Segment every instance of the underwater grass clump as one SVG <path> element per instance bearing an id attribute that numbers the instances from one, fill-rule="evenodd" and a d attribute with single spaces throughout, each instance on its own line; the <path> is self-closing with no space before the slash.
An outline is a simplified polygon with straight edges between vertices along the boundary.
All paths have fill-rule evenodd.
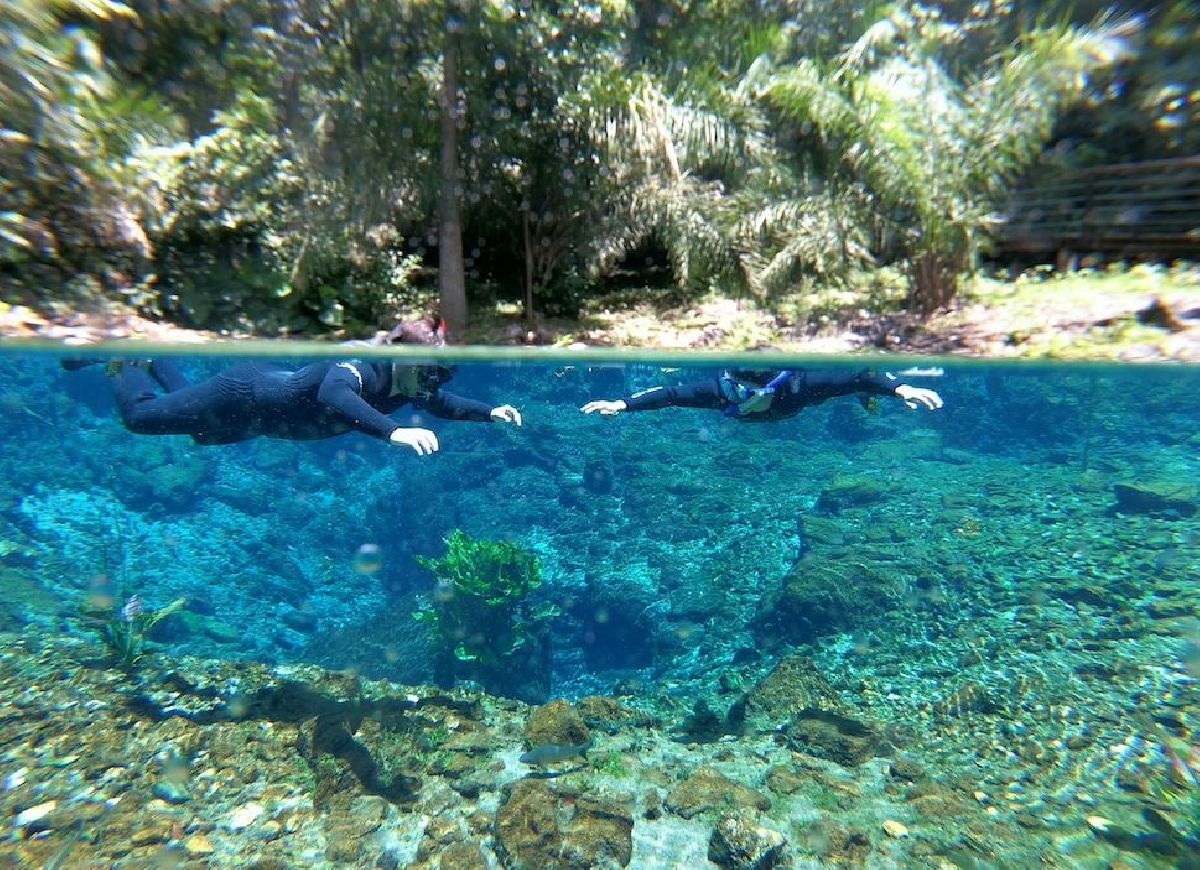
<path id="1" fill-rule="evenodd" d="M 122 606 L 116 607 L 115 600 L 102 597 L 89 598 L 82 611 L 82 616 L 86 624 L 98 634 L 107 647 L 110 657 L 116 665 L 126 670 L 132 669 L 146 652 L 149 635 L 155 626 L 171 615 L 180 611 L 186 606 L 187 598 L 180 598 L 157 610 L 148 610 L 139 595 L 132 595 L 127 598 Z"/>
<path id="2" fill-rule="evenodd" d="M 593 762 L 593 768 L 599 773 L 619 779 L 625 778 L 631 775 L 630 769 L 624 757 L 619 752 L 610 752 Z"/>
<path id="3" fill-rule="evenodd" d="M 514 682 L 525 678 L 537 684 L 548 678 L 548 621 L 561 613 L 556 606 L 531 602 L 531 595 L 543 585 L 537 557 L 508 542 L 474 539 L 459 528 L 446 539 L 446 555 L 436 559 L 417 557 L 418 563 L 432 572 L 437 580 L 430 607 L 413 613 L 414 619 L 428 625 L 438 661 L 439 679 L 465 678 L 478 681 L 486 690 L 514 696 L 540 698 L 543 692 Z"/>

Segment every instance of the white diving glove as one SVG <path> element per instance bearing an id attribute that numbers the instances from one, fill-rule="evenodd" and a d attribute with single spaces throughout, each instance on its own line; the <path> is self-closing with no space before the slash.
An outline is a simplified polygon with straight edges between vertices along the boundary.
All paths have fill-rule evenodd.
<path id="1" fill-rule="evenodd" d="M 389 441 L 394 444 L 410 447 L 419 455 L 424 456 L 430 455 L 439 449 L 438 439 L 433 431 L 422 428 L 405 428 L 401 427 L 393 431 L 389 437 Z"/>
<path id="2" fill-rule="evenodd" d="M 943 407 L 943 401 L 937 392 L 929 389 L 910 386 L 911 385 L 902 384 L 895 389 L 895 395 L 903 400 L 908 408 L 913 409 L 924 407 L 930 410 L 935 410 Z"/>
<path id="3" fill-rule="evenodd" d="M 503 405 L 493 408 L 490 412 L 490 417 L 493 422 L 501 422 L 512 423 L 519 427 L 522 425 L 522 417 L 520 411 L 511 405 Z"/>
<path id="4" fill-rule="evenodd" d="M 627 406 L 624 400 L 595 400 L 589 402 L 582 406 L 581 411 L 586 414 L 599 413 L 603 416 L 612 416 L 627 410 Z"/>

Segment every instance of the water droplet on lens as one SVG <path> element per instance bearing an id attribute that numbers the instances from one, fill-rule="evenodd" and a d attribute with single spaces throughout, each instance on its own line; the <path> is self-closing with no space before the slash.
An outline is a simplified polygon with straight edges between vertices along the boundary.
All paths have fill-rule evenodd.
<path id="1" fill-rule="evenodd" d="M 382 551 L 378 544 L 366 543 L 359 547 L 354 556 L 354 567 L 357 573 L 368 576 L 378 573 L 382 566 Z"/>

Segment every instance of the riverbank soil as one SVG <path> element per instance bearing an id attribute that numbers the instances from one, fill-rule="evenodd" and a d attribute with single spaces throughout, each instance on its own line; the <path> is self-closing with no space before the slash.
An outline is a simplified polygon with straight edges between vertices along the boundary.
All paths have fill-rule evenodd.
<path id="1" fill-rule="evenodd" d="M 1079 273 L 1065 276 L 1027 275 L 1010 282 L 979 278 L 968 283 L 953 308 L 921 321 L 899 310 L 900 293 L 843 291 L 797 294 L 773 301 L 769 307 L 751 300 L 712 296 L 680 302 L 675 295 L 627 292 L 618 300 L 593 300 L 582 309 L 578 318 L 523 318 L 518 311 L 503 308 L 475 311 L 465 340 L 471 344 L 726 350 L 772 349 L 798 353 L 848 353 L 879 350 L 926 355 L 1200 362 L 1200 271 L 1137 267 L 1118 273 Z M 221 334 L 186 329 L 116 305 L 85 310 L 40 311 L 0 303 L 0 336 L 7 338 L 40 338 L 72 344 L 88 344 L 112 338 L 184 343 L 259 337 L 249 333 Z"/>

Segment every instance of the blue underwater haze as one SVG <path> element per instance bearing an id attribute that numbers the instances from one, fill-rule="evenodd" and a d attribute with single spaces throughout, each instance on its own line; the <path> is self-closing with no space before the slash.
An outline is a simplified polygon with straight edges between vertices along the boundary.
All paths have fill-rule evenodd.
<path id="1" fill-rule="evenodd" d="M 443 421 L 405 407 L 393 419 L 437 431 L 442 449 L 429 458 L 356 432 L 313 443 L 260 438 L 235 445 L 198 446 L 185 436 L 137 436 L 124 430 L 113 408 L 103 365 L 65 373 L 54 355 L 4 359 L 4 503 L 0 520 L 12 570 L 29 570 L 63 605 L 57 614 L 10 605 L 9 624 L 60 619 L 96 574 L 159 604 L 186 595 L 195 624 L 162 634 L 173 652 L 272 661 L 313 661 L 407 681 L 429 678 L 415 628 L 401 621 L 363 632 L 376 616 L 431 588 L 432 576 L 413 557 L 438 557 L 452 531 L 516 543 L 539 557 L 546 596 L 567 607 L 555 624 L 554 695 L 578 697 L 635 674 L 642 679 L 695 678 L 689 670 L 762 654 L 776 644 L 827 641 L 847 625 L 757 626 L 763 604 L 796 566 L 832 547 L 838 559 L 886 565 L 891 578 L 848 619 L 919 605 L 932 587 L 947 599 L 1034 586 L 1048 575 L 1097 579 L 1138 566 L 1154 575 L 1171 566 L 1172 543 L 1186 548 L 1194 519 L 1200 376 L 1197 369 L 942 363 L 943 377 L 909 381 L 939 390 L 947 405 L 937 412 L 907 410 L 898 400 L 882 399 L 872 414 L 851 397 L 835 398 L 788 421 L 748 426 L 712 411 L 676 408 L 604 418 L 577 410 L 587 401 L 719 374 L 722 368 L 623 363 L 461 364 L 448 388 L 461 395 L 520 408 L 524 426 Z M 1188 489 L 1180 504 L 1127 516 L 1119 512 L 1113 487 L 1120 483 Z M 230 359 L 177 360 L 194 381 L 218 372 Z M 1158 534 L 1136 550 L 1113 541 L 1132 523 Z M 799 363 L 820 370 L 888 369 L 876 363 L 815 360 Z M 380 564 L 361 565 L 364 544 Z M 826 493 L 849 487 L 845 505 Z"/>
<path id="2" fill-rule="evenodd" d="M 750 426 L 714 411 L 673 408 L 604 418 L 579 412 L 584 402 L 717 374 L 727 365 L 763 366 L 762 356 L 692 365 L 688 359 L 472 359 L 459 363 L 449 390 L 522 411 L 524 426 L 444 421 L 403 409 L 395 421 L 436 430 L 442 449 L 428 458 L 356 432 L 313 443 L 263 439 L 223 446 L 197 446 L 188 437 L 131 435 L 115 414 L 104 364 L 66 373 L 53 352 L 1 356 L 0 630 L 25 637 L 72 638 L 98 656 L 104 647 L 80 609 L 99 593 L 152 612 L 182 598 L 186 605 L 148 630 L 145 659 L 310 664 L 407 685 L 439 684 L 533 703 L 605 695 L 656 717 L 672 739 L 733 740 L 756 713 L 755 687 L 798 656 L 849 703 L 866 704 L 890 741 L 882 756 L 916 752 L 932 770 L 945 747 L 931 736 L 930 720 L 965 740 L 975 733 L 982 779 L 990 759 L 1045 750 L 1075 790 L 1146 798 L 1177 832 L 1170 861 L 1179 861 L 1189 824 L 1170 814 L 1170 783 L 1188 775 L 1198 701 L 1200 370 L 1195 368 L 935 361 L 943 374 L 909 381 L 939 391 L 946 405 L 933 413 L 884 397 L 872 411 L 852 397 L 836 398 L 786 421 Z M 437 608 L 444 589 L 431 566 L 457 532 L 472 540 L 509 543 L 537 559 L 540 581 L 520 603 L 543 633 L 505 677 L 473 673 L 469 654 L 447 663 L 428 624 L 412 615 Z M 911 360 L 788 359 L 786 366 L 826 370 L 907 370 Z M 1143 847 L 1156 827 L 1143 819 L 1092 847 L 1107 857 Z M 181 356 L 178 365 L 197 380 L 230 364 L 231 358 Z M 1122 752 L 1139 758 L 1142 787 L 1120 782 Z M 1102 819 L 1071 834 L 1091 841 Z M 1010 785 L 991 784 L 989 801 Z"/>

